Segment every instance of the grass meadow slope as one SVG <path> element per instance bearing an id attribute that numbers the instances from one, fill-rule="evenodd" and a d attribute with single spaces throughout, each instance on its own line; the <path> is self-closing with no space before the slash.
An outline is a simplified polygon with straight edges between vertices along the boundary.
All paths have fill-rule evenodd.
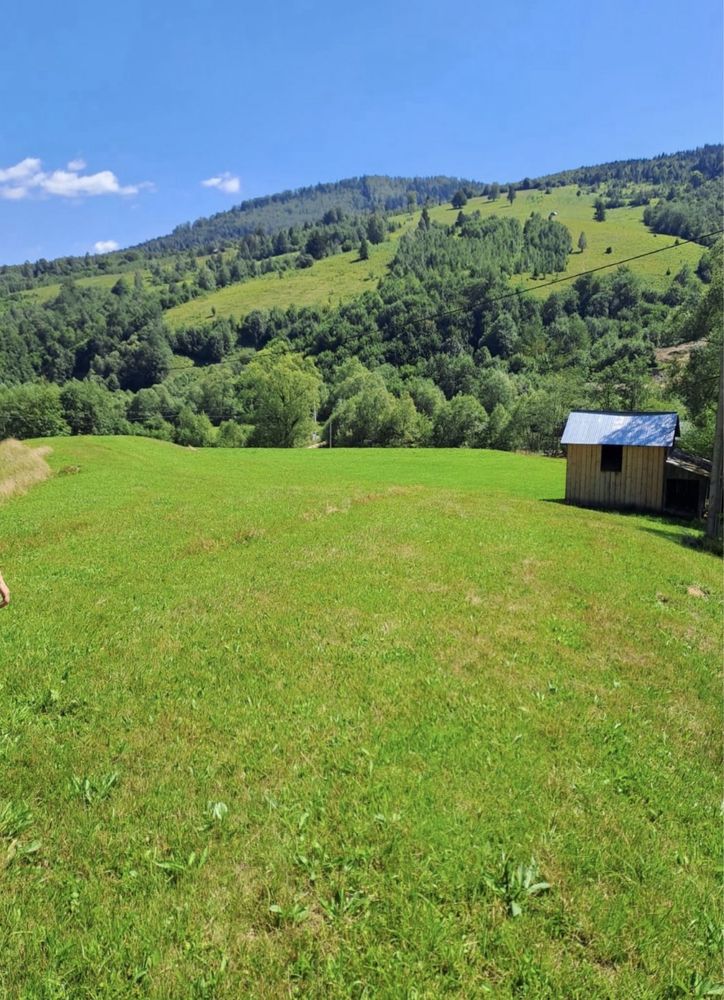
<path id="1" fill-rule="evenodd" d="M 420 212 L 393 217 L 402 225 L 387 242 L 370 246 L 370 260 L 360 262 L 357 251 L 325 258 L 308 269 L 267 275 L 217 290 L 168 310 L 165 315 L 171 327 L 209 322 L 216 316 L 233 316 L 238 318 L 255 309 L 336 305 L 376 286 L 394 255 L 398 238 L 418 225 Z M 653 233 L 642 223 L 644 207 L 624 207 L 607 210 L 605 222 L 595 222 L 593 218 L 595 194 L 576 195 L 577 188 L 571 185 L 553 189 L 549 195 L 538 189 L 518 191 L 512 206 L 503 195 L 494 202 L 484 198 L 471 198 L 463 210 L 467 215 L 479 210 L 483 216 L 515 217 L 523 224 L 533 210 L 544 216 L 556 211 L 558 220 L 569 228 L 575 248 L 580 233 L 585 232 L 588 244 L 583 254 L 577 251 L 570 255 L 565 274 L 575 276 L 586 270 L 618 262 L 675 243 L 674 238 Z M 681 244 L 674 249 L 633 262 L 629 266 L 647 285 L 663 290 L 677 271 L 686 264 L 695 269 L 704 249 L 697 244 Z M 452 226 L 459 212 L 448 204 L 430 208 L 430 218 L 439 223 Z M 533 289 L 545 283 L 545 279 L 536 280 L 529 275 L 515 277 L 514 287 Z M 541 295 L 549 294 L 549 289 L 541 289 Z"/>
<path id="2" fill-rule="evenodd" d="M 194 451 L 140 438 L 52 440 L 54 477 L 0 506 L 0 562 L 14 600 L 0 624 L 0 995 L 21 998 L 478 997 L 664 998 L 707 995 L 721 977 L 719 768 L 721 563 L 680 542 L 690 529 L 656 519 L 581 510 L 563 505 L 564 464 L 559 460 L 477 451 Z"/>
<path id="3" fill-rule="evenodd" d="M 278 308 L 337 305 L 378 286 L 394 256 L 399 238 L 418 226 L 420 211 L 391 216 L 400 226 L 385 243 L 369 246 L 369 260 L 361 261 L 357 250 L 324 258 L 309 268 L 268 274 L 210 292 L 167 310 L 164 317 L 173 328 L 210 322 L 217 316 L 240 318 L 251 311 Z M 613 265 L 628 258 L 673 244 L 675 238 L 651 232 L 643 223 L 643 207 L 624 207 L 607 210 L 606 221 L 599 223 L 593 221 L 595 194 L 583 193 L 578 197 L 575 184 L 551 189 L 550 193 L 537 189 L 519 190 L 512 206 L 502 194 L 495 202 L 483 197 L 470 199 L 464 209 L 466 215 L 478 210 L 483 216 L 513 216 L 523 224 L 533 210 L 544 216 L 556 211 L 558 220 L 569 228 L 575 248 L 580 232 L 585 232 L 588 245 L 583 253 L 575 252 L 569 256 L 565 275 L 575 276 L 586 270 L 604 265 Z M 695 268 L 704 250 L 698 244 L 682 244 L 673 249 L 628 264 L 646 285 L 662 290 L 683 264 Z M 127 270 L 75 279 L 79 286 L 109 289 L 122 277 L 129 279 L 131 273 Z M 61 289 L 60 283 L 51 283 L 19 294 L 20 298 L 45 303 L 55 298 Z M 453 225 L 459 211 L 446 204 L 430 207 L 430 217 L 440 224 Z M 513 278 L 512 286 L 535 290 L 556 275 L 535 279 L 530 274 Z M 143 280 L 149 285 L 150 275 L 142 268 Z M 549 294 L 549 289 L 540 287 L 540 295 Z"/>

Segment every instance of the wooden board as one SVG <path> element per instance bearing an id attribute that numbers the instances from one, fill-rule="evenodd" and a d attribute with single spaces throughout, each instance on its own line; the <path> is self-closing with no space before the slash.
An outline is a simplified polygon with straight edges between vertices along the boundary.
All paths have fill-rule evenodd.
<path id="1" fill-rule="evenodd" d="M 666 449 L 661 447 L 623 446 L 622 467 L 619 472 L 601 471 L 601 445 L 568 445 L 566 484 L 566 498 L 568 502 L 588 506 L 606 508 L 626 508 L 661 512 L 664 502 L 664 488 Z"/>

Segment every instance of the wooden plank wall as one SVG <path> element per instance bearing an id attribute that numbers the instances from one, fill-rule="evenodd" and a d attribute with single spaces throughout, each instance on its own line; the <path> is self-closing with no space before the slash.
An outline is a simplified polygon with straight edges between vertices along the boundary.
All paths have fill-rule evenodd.
<path id="1" fill-rule="evenodd" d="M 567 450 L 566 501 L 586 506 L 608 508 L 634 508 L 643 510 L 658 511 L 663 510 L 666 449 L 650 447 L 624 447 L 621 472 L 602 472 L 600 468 L 601 456 L 601 447 L 597 445 L 569 445 Z"/>

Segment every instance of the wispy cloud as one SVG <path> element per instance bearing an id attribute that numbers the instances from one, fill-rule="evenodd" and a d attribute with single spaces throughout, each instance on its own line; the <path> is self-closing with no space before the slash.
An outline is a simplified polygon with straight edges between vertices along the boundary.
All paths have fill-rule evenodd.
<path id="1" fill-rule="evenodd" d="M 42 161 L 37 158 L 26 158 L 15 165 L 0 169 L 0 199 L 19 200 L 34 196 L 57 196 L 67 198 L 91 197 L 105 195 L 129 196 L 154 187 L 148 182 L 123 185 L 112 171 L 105 170 L 90 174 L 83 173 L 87 164 L 81 159 L 70 160 L 65 170 L 55 170 L 48 172 L 42 169 Z"/>
<path id="2" fill-rule="evenodd" d="M 216 189 L 229 194 L 239 193 L 240 189 L 240 178 L 226 171 L 218 175 L 201 181 L 201 185 L 207 187 Z"/>
<path id="3" fill-rule="evenodd" d="M 94 243 L 93 248 L 94 253 L 101 254 L 108 253 L 117 250 L 119 247 L 119 243 L 114 240 L 100 240 Z"/>

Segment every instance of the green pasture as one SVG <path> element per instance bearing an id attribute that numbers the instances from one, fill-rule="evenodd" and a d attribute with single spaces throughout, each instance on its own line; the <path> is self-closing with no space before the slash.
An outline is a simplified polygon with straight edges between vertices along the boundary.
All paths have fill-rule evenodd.
<path id="1" fill-rule="evenodd" d="M 370 246 L 369 260 L 361 261 L 357 250 L 328 257 L 316 262 L 311 268 L 267 274 L 238 284 L 229 285 L 177 306 L 165 312 L 165 319 L 173 327 L 211 322 L 216 314 L 220 317 L 232 316 L 239 318 L 252 310 L 310 306 L 336 305 L 377 287 L 395 253 L 397 240 L 403 231 L 396 231 L 386 243 Z"/>
<path id="2" fill-rule="evenodd" d="M 184 450 L 158 441 L 124 438 L 51 440 L 54 477 L 0 506 L 0 566 L 12 589 L 12 603 L 0 616 L 0 995 L 13 998 L 470 997 L 662 998 L 711 995 L 721 977 L 720 655 L 722 563 L 690 545 L 695 529 L 650 517 L 593 512 L 563 505 L 563 461 L 479 451 Z"/>
<path id="3" fill-rule="evenodd" d="M 557 212 L 556 220 L 567 226 L 572 236 L 574 251 L 569 257 L 565 275 L 574 275 L 604 265 L 614 265 L 628 258 L 670 245 L 674 248 L 627 264 L 647 285 L 662 290 L 671 282 L 671 276 L 686 264 L 694 270 L 704 250 L 698 244 L 683 244 L 673 247 L 676 238 L 650 232 L 643 222 L 643 206 L 607 209 L 605 222 L 595 222 L 593 205 L 598 195 L 583 193 L 577 197 L 575 185 L 552 189 L 550 195 L 538 190 L 518 191 L 512 207 L 503 194 L 494 202 L 484 199 L 472 199 L 464 209 L 466 213 L 479 209 L 483 215 L 513 215 L 523 224 L 533 210 L 546 218 L 553 211 Z M 452 224 L 458 213 L 447 205 L 431 209 L 431 218 Z M 512 280 L 517 287 L 534 288 L 562 275 L 552 274 L 536 281 L 530 276 Z M 582 254 L 577 250 L 578 239 L 581 232 L 585 233 L 588 246 Z M 612 253 L 606 254 L 607 247 L 612 247 Z M 551 294 L 547 287 L 541 294 Z"/>
<path id="4" fill-rule="evenodd" d="M 396 240 L 418 224 L 420 212 L 395 216 L 401 226 L 384 245 L 370 245 L 370 260 L 361 262 L 356 251 L 323 259 L 308 269 L 267 275 L 220 289 L 168 310 L 164 315 L 171 326 L 180 326 L 210 322 L 214 317 L 241 316 L 256 309 L 335 305 L 359 295 L 376 284 L 383 277 L 396 249 Z M 558 220 L 570 229 L 574 246 L 565 274 L 571 276 L 602 265 L 615 265 L 627 258 L 674 244 L 675 238 L 652 233 L 643 225 L 643 207 L 610 209 L 603 223 L 593 221 L 595 194 L 576 195 L 576 185 L 553 189 L 550 195 L 538 190 L 519 191 L 511 207 L 504 194 L 494 201 L 483 198 L 472 198 L 464 208 L 466 215 L 478 210 L 484 215 L 515 216 L 523 224 L 533 210 L 545 216 L 556 210 Z M 704 248 L 694 244 L 682 244 L 670 250 L 628 264 L 650 287 L 664 289 L 684 263 L 695 269 Z M 429 208 L 432 220 L 452 226 L 459 212 L 448 204 Z M 536 289 L 560 274 L 534 280 L 531 276 L 517 276 L 512 283 L 516 287 Z M 577 241 L 583 230 L 589 244 L 583 253 L 578 252 Z M 550 295 L 550 289 L 541 287 L 540 295 Z"/>
<path id="5" fill-rule="evenodd" d="M 133 282 L 133 272 L 118 272 L 73 279 L 75 284 L 82 287 L 88 287 L 100 289 L 110 289 L 117 283 L 120 278 L 125 278 L 128 282 Z M 25 292 L 19 293 L 21 298 L 33 300 L 40 304 L 53 300 L 59 294 L 61 287 L 61 282 L 39 286 Z M 149 279 L 144 271 L 144 280 Z"/>
<path id="6" fill-rule="evenodd" d="M 335 255 L 316 262 L 311 268 L 266 275 L 208 293 L 166 311 L 165 319 L 174 327 L 211 322 L 215 316 L 238 318 L 255 309 L 337 305 L 375 287 L 384 276 L 395 252 L 397 239 L 417 226 L 420 211 L 395 216 L 400 226 L 384 244 L 370 245 L 370 258 L 360 262 L 357 251 Z M 512 215 L 523 223 L 533 210 L 545 216 L 556 210 L 558 220 L 570 229 L 575 249 L 568 261 L 566 275 L 575 275 L 600 265 L 613 265 L 629 257 L 674 244 L 675 238 L 652 233 L 642 224 L 643 207 L 608 209 L 605 222 L 597 223 L 593 221 L 593 203 L 597 195 L 583 193 L 577 197 L 575 185 L 553 189 L 550 195 L 538 190 L 520 191 L 511 207 L 503 193 L 495 202 L 484 198 L 472 198 L 465 207 L 465 214 L 478 210 L 484 215 Z M 672 249 L 634 262 L 629 265 L 648 285 L 662 290 L 684 263 L 695 269 L 703 250 L 697 244 L 682 244 Z M 77 285 L 110 289 L 121 276 L 132 280 L 132 271 L 77 279 Z M 21 296 L 43 303 L 54 299 L 60 290 L 60 282 L 25 291 Z M 444 224 L 453 224 L 459 212 L 447 204 L 429 208 L 431 219 Z M 560 275 L 549 275 L 535 280 L 530 276 L 519 276 L 512 280 L 515 287 L 535 289 Z M 589 243 L 583 254 L 577 251 L 578 236 L 583 230 Z M 540 287 L 540 295 L 549 295 L 549 289 Z"/>

